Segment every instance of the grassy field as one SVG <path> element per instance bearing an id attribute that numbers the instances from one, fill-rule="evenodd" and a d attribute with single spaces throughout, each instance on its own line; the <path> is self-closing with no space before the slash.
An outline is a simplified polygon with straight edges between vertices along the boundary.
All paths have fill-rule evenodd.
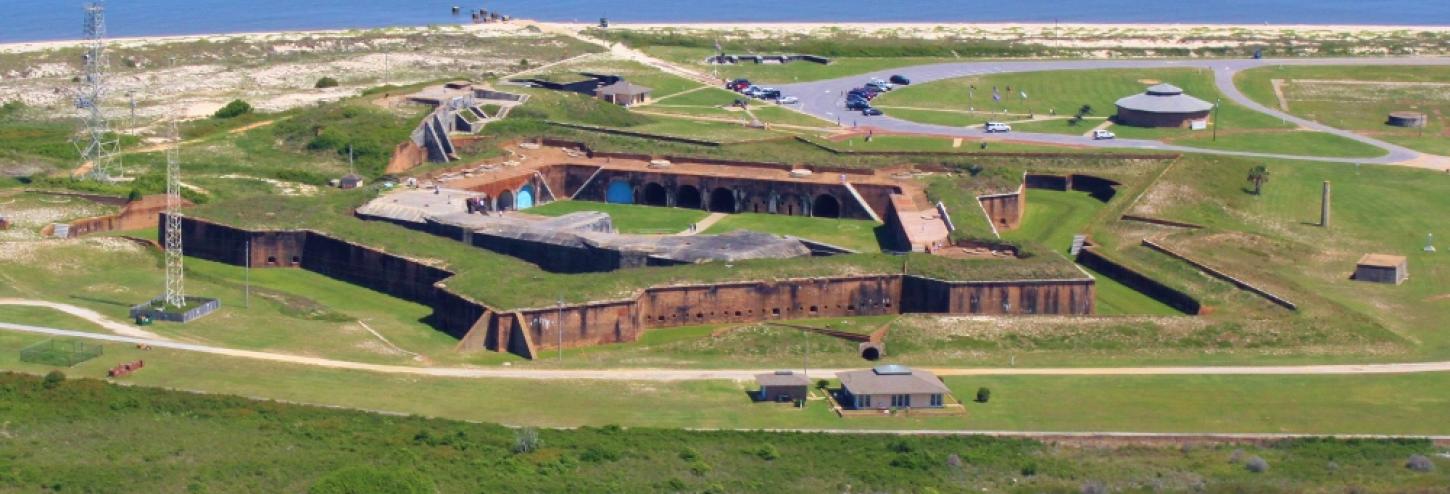
<path id="1" fill-rule="evenodd" d="M 1023 490 L 1064 492 L 1152 485 L 1161 490 L 1249 490 L 1318 491 L 1351 484 L 1374 490 L 1431 490 L 1447 481 L 1441 450 L 1425 440 L 1373 441 L 1295 440 L 1258 445 L 1132 446 L 1092 445 L 1061 447 L 1027 439 L 976 437 L 897 437 L 749 432 L 697 432 L 613 427 L 538 431 L 535 444 L 520 441 L 526 433 L 494 425 L 367 413 L 107 385 L 97 381 L 71 380 L 47 387 L 38 379 L 6 374 L 0 381 L 10 391 L 0 401 L 16 422 L 6 432 L 29 440 L 13 443 L 15 456 L 0 488 L 21 491 L 106 491 L 118 485 L 149 492 L 451 492 L 478 489 L 501 492 L 582 490 L 589 492 L 780 492 L 856 490 L 883 492 L 981 490 Z M 1433 458 L 1430 472 L 1419 473 L 1403 467 L 1413 454 Z M 1253 474 L 1243 465 L 1258 457 L 1272 468 Z M 760 411 L 780 406 L 758 405 Z"/>
<path id="2" fill-rule="evenodd" d="M 873 221 L 845 219 L 805 217 L 750 213 L 740 213 L 727 216 L 707 229 L 704 233 L 715 234 L 726 233 L 737 230 L 748 230 L 785 235 L 791 235 L 832 244 L 862 252 L 881 252 L 878 234 L 885 227 Z"/>
<path id="3" fill-rule="evenodd" d="M 883 95 L 874 103 L 895 117 L 926 123 L 955 126 L 978 125 L 988 120 L 1018 120 L 1030 115 L 1072 116 L 1083 106 L 1091 107 L 1091 117 L 1105 117 L 1114 114 L 1116 99 L 1142 92 L 1147 85 L 1166 81 L 1183 88 L 1186 93 L 1210 102 L 1218 101 L 1220 97 L 1210 71 L 1197 69 L 1104 69 L 1100 70 L 1034 72 L 965 77 L 909 86 Z M 1113 130 L 1124 138 L 1160 139 L 1173 144 L 1219 149 L 1339 157 L 1372 157 L 1384 154 L 1376 148 L 1327 134 L 1306 131 L 1286 132 L 1291 126 L 1274 118 L 1225 101 L 1214 120 L 1222 132 L 1216 142 L 1210 141 L 1208 132 L 1183 129 L 1141 129 L 1114 125 Z M 1063 120 L 1022 124 L 1020 131 L 1077 134 L 1084 133 L 1100 122 L 1092 119 L 1073 127 Z M 993 100 L 993 87 L 998 89 L 1001 101 Z"/>
<path id="4" fill-rule="evenodd" d="M 597 211 L 609 214 L 617 231 L 624 233 L 672 234 L 683 231 L 691 225 L 703 219 L 708 213 L 701 210 L 606 203 L 590 201 L 558 201 L 529 209 L 527 213 L 546 216 L 561 216 L 565 214 L 582 211 Z"/>
<path id="5" fill-rule="evenodd" d="M 1247 70 L 1236 75 L 1235 83 L 1254 100 L 1271 108 L 1282 108 L 1273 88 L 1273 80 L 1283 81 L 1282 91 L 1290 113 L 1338 128 L 1352 130 L 1421 151 L 1450 156 L 1450 142 L 1445 139 L 1446 126 L 1443 115 L 1450 111 L 1450 68 L 1434 66 L 1414 67 L 1335 66 L 1299 67 L 1280 66 Z M 1422 129 L 1393 127 L 1385 124 L 1389 112 L 1405 110 L 1422 112 L 1429 115 L 1428 125 Z"/>
<path id="6" fill-rule="evenodd" d="M 1396 167 L 1274 162 L 1267 163 L 1272 175 L 1261 196 L 1252 195 L 1244 176 L 1255 161 L 1207 158 L 1175 167 L 1164 179 L 1159 192 L 1149 194 L 1139 206 L 1140 211 L 1211 226 L 1207 231 L 1181 233 L 1167 239 L 1171 244 L 1204 256 L 1225 268 L 1297 299 L 1307 301 L 1307 312 L 1334 318 L 1342 311 L 1365 317 L 1418 344 L 1420 352 L 1435 356 L 1450 355 L 1450 337 L 1438 329 L 1450 314 L 1446 287 L 1450 285 L 1450 263 L 1436 254 L 1422 252 L 1427 232 L 1441 235 L 1445 225 L 1433 211 L 1450 211 L 1450 190 L 1440 173 Z M 1411 267 L 1411 282 L 1396 287 L 1349 281 L 1355 260 L 1368 251 L 1408 256 Z M 1319 189 L 1326 179 L 1334 185 L 1333 222 L 1330 228 L 1317 227 Z"/>
<path id="7" fill-rule="evenodd" d="M 1439 434 L 1450 417 L 1450 396 L 1425 391 L 1450 386 L 1450 374 L 1339 376 L 1263 376 L 945 377 L 955 396 L 969 400 L 979 386 L 994 390 L 990 404 L 969 403 L 967 416 L 943 417 L 914 416 L 842 421 L 817 400 L 804 410 L 754 406 L 745 393 L 752 383 L 725 381 L 654 382 L 505 379 L 470 379 L 393 375 L 311 367 L 107 344 L 104 356 L 66 370 L 74 376 L 98 376 L 117 362 L 145 358 L 146 369 L 125 379 L 128 383 L 384 411 L 520 425 L 571 426 L 616 424 L 639 427 L 702 427 L 747 428 L 815 427 L 858 429 L 965 429 L 1086 431 L 1376 433 Z M 48 372 L 50 367 L 19 363 L 17 349 L 41 337 L 0 333 L 0 367 L 35 373 Z M 799 340 L 800 334 L 792 331 L 784 336 Z M 1062 408 L 1064 401 L 1081 405 Z"/>

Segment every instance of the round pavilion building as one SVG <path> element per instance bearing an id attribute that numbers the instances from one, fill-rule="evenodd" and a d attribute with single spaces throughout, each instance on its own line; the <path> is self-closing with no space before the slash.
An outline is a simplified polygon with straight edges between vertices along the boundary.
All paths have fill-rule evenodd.
<path id="1" fill-rule="evenodd" d="M 1206 101 L 1184 94 L 1182 89 L 1170 84 L 1163 83 L 1148 87 L 1146 92 L 1120 99 L 1116 102 L 1117 112 L 1115 119 L 1117 124 L 1142 127 L 1190 127 L 1193 122 L 1207 121 L 1214 105 Z"/>

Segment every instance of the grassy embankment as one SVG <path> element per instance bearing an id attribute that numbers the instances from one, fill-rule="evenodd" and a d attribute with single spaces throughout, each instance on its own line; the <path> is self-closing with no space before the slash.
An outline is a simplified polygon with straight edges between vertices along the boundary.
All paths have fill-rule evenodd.
<path id="1" fill-rule="evenodd" d="M 1272 82 L 1279 79 L 1289 113 L 1337 128 L 1351 130 L 1431 154 L 1450 155 L 1450 141 L 1445 138 L 1446 126 L 1443 115 L 1450 113 L 1450 67 L 1436 66 L 1279 66 L 1246 70 L 1236 75 L 1235 82 L 1245 94 L 1269 108 L 1282 108 Z M 1429 115 L 1428 124 L 1422 129 L 1394 127 L 1385 123 L 1391 111 L 1417 111 Z"/>
<path id="2" fill-rule="evenodd" d="M 597 211 L 609 214 L 617 231 L 624 233 L 663 234 L 672 234 L 680 232 L 706 217 L 708 213 L 701 210 L 638 205 L 614 204 L 582 200 L 580 201 L 558 201 L 531 208 L 526 213 L 545 216 L 558 216 L 581 211 Z"/>
<path id="3" fill-rule="evenodd" d="M 1167 82 L 1179 86 L 1188 94 L 1210 102 L 1218 101 L 1220 94 L 1214 85 L 1211 71 L 1197 69 L 1104 69 L 1100 70 L 1032 72 L 967 77 L 914 85 L 882 95 L 875 103 L 893 116 L 919 122 L 957 126 L 979 125 L 988 120 L 1012 121 L 1015 131 L 1084 134 L 1115 113 L 1115 100 L 1140 92 L 1150 83 Z M 1120 137 L 1157 139 L 1174 144 L 1219 149 L 1339 157 L 1371 157 L 1383 154 L 1380 150 L 1354 141 L 1316 132 L 1295 130 L 1277 119 L 1225 101 L 1217 116 L 1218 138 L 1215 142 L 1209 132 L 1183 129 L 1149 129 L 1120 126 L 1111 127 Z M 1093 112 L 1075 126 L 1071 118 L 1084 105 L 1090 106 Z M 992 87 L 998 87 L 1002 101 L 993 101 Z M 1033 117 L 1054 119 L 1016 123 Z"/>
<path id="4" fill-rule="evenodd" d="M 880 237 L 885 234 L 883 225 L 869 220 L 861 220 L 788 216 L 754 213 L 741 213 L 727 216 L 703 232 L 709 234 L 726 233 L 737 230 L 747 230 L 784 235 L 790 235 L 832 244 L 865 253 L 881 251 Z"/>
<path id="5" fill-rule="evenodd" d="M 1286 491 L 1311 491 L 1353 485 L 1372 490 L 1431 489 L 1448 481 L 1441 449 L 1424 440 L 1374 441 L 1294 440 L 1261 445 L 1121 446 L 1057 447 L 1033 440 L 979 437 L 897 437 L 750 432 L 699 432 L 613 427 L 538 431 L 535 444 L 519 440 L 529 433 L 488 424 L 385 415 L 156 390 L 111 386 L 92 380 L 71 380 L 47 387 L 35 378 L 0 374 L 5 393 L 0 405 L 11 412 L 15 457 L 0 487 L 8 490 L 103 491 L 122 485 L 149 492 L 447 492 L 477 489 L 496 491 L 689 492 L 782 492 L 852 490 L 893 491 L 1125 489 L 1146 484 L 1169 490 L 1257 490 L 1269 486 Z M 1436 468 L 1423 473 L 1404 468 L 1412 455 L 1427 456 Z M 1262 473 L 1249 472 L 1246 464 L 1257 456 L 1271 467 Z M 758 405 L 761 413 L 777 405 Z"/>

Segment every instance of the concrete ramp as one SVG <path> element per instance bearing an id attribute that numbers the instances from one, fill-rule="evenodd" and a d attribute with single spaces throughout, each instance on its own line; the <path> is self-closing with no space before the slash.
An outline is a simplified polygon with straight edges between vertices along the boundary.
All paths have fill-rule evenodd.
<path id="1" fill-rule="evenodd" d="M 844 179 L 842 183 L 857 203 L 859 205 L 866 211 L 873 221 L 880 223 L 882 222 L 881 217 L 874 211 L 855 187 Z"/>

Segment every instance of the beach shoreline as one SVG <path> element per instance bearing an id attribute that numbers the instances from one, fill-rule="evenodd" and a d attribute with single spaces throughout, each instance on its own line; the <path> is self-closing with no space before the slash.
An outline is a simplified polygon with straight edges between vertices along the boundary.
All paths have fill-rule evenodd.
<path id="1" fill-rule="evenodd" d="M 802 34 L 828 30 L 876 33 L 899 31 L 922 33 L 936 32 L 959 33 L 974 31 L 997 33 L 1019 30 L 1024 34 L 1054 30 L 1060 31 L 1131 32 L 1137 34 L 1158 33 L 1167 34 L 1189 30 L 1204 30 L 1255 34 L 1292 33 L 1344 34 L 1351 33 L 1450 33 L 1450 25 L 1364 25 L 1342 24 L 1262 24 L 1074 22 L 1069 23 L 1017 22 L 782 22 L 727 22 L 631 23 L 627 22 L 611 23 L 610 30 L 636 30 L 715 31 Z M 592 23 L 568 22 L 549 22 L 518 19 L 513 21 L 496 23 L 295 30 L 143 36 L 108 38 L 107 43 L 122 46 L 229 40 L 254 41 L 281 41 L 304 37 L 340 37 L 370 32 L 409 34 L 440 30 L 486 34 L 505 34 L 526 29 L 530 26 L 544 26 L 578 31 L 598 26 Z M 21 53 L 73 47 L 83 44 L 85 39 L 22 41 L 0 43 L 0 53 Z"/>

